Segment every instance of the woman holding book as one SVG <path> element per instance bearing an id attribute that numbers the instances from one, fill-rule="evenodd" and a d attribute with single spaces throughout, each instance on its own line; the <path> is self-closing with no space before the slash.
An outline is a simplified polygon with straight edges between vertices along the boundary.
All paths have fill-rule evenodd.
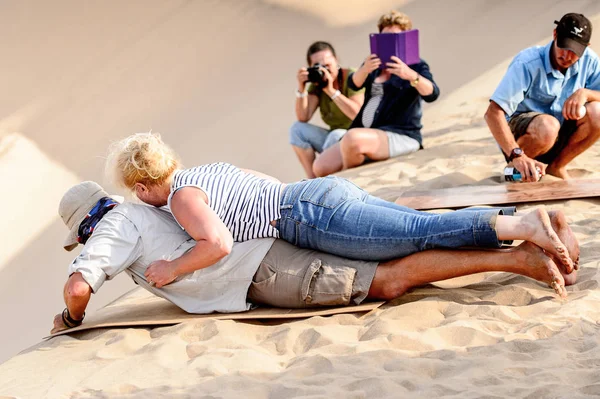
<path id="1" fill-rule="evenodd" d="M 411 153 L 423 148 L 421 131 L 422 101 L 433 102 L 438 98 L 440 92 L 432 77 L 428 64 L 424 61 L 409 66 L 397 57 L 392 57 L 392 61 L 383 65 L 377 54 L 371 54 L 365 60 L 362 66 L 354 73 L 350 75 L 349 86 L 353 89 L 365 89 L 365 102 L 346 134 L 341 141 L 323 152 L 312 167 L 316 176 L 325 176 L 338 171 L 358 166 L 369 160 L 377 161 Z M 396 11 L 392 11 L 379 19 L 378 28 L 380 33 L 399 33 L 412 29 L 412 22 L 406 15 Z"/>

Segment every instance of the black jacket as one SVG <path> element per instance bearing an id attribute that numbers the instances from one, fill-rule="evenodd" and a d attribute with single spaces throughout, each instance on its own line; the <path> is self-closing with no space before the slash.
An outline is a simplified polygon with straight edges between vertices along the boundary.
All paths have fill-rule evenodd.
<path id="1" fill-rule="evenodd" d="M 410 82 L 393 75 L 383 84 L 384 94 L 378 109 L 376 110 L 372 128 L 406 135 L 418 141 L 422 148 L 421 122 L 422 112 L 421 98 L 427 102 L 433 102 L 439 97 L 440 89 L 434 81 L 428 65 L 424 60 L 417 64 L 409 65 L 413 70 L 433 83 L 434 92 L 427 96 L 421 96 L 416 89 L 411 86 Z M 363 85 L 365 89 L 365 100 L 363 106 L 349 128 L 363 128 L 362 119 L 363 112 L 371 97 L 371 87 L 376 77 L 380 74 L 380 70 L 374 70 L 367 78 Z M 349 87 L 353 90 L 358 90 L 362 88 L 355 85 L 351 74 L 348 80 Z"/>

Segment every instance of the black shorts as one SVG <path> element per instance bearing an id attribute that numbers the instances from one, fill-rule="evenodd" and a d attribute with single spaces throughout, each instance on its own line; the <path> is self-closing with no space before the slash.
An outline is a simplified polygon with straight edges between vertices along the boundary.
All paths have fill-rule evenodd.
<path id="1" fill-rule="evenodd" d="M 570 138 L 577 129 L 577 121 L 573 120 L 566 120 L 561 126 L 555 143 L 549 151 L 535 158 L 536 160 L 549 165 L 560 153 L 567 145 Z M 517 115 L 509 120 L 509 126 L 516 140 L 525 134 L 528 127 L 532 120 L 536 117 L 544 114 L 539 112 L 528 112 Z M 508 155 L 504 154 L 507 163 L 509 162 Z"/>

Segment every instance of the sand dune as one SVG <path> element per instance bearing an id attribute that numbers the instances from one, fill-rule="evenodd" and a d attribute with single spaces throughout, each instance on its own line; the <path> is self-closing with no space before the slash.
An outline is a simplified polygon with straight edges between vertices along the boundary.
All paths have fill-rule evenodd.
<path id="1" fill-rule="evenodd" d="M 400 5 L 422 32 L 423 57 L 430 63 L 443 96 L 425 110 L 425 152 L 341 173 L 383 198 L 394 199 L 400 190 L 451 187 L 469 184 L 500 184 L 501 157 L 482 119 L 489 97 L 513 55 L 522 47 L 549 41 L 553 21 L 567 11 L 581 10 L 600 27 L 600 3 L 581 0 L 548 2 L 542 1 L 380 1 L 367 13 L 362 2 L 308 2 L 287 0 L 219 1 L 188 2 L 83 3 L 66 1 L 47 3 L 22 2 L 2 5 L 1 20 L 8 34 L 0 36 L 5 61 L 0 83 L 8 95 L 0 99 L 0 148 L 0 168 L 8 194 L 26 188 L 31 194 L 18 202 L 13 195 L 4 199 L 0 275 L 0 311 L 9 326 L 1 332 L 0 361 L 35 343 L 50 329 L 53 315 L 63 308 L 61 294 L 67 264 L 73 256 L 60 249 L 64 228 L 54 214 L 61 191 L 75 180 L 101 179 L 104 150 L 111 140 L 133 132 L 151 129 L 162 132 L 188 164 L 222 160 L 269 172 L 288 182 L 302 176 L 287 142 L 287 128 L 293 119 L 294 72 L 303 62 L 305 47 L 314 39 L 333 41 L 345 65 L 358 65 L 368 50 L 366 39 L 380 11 Z M 565 302 L 557 300 L 546 286 L 524 277 L 504 274 L 484 274 L 446 281 L 418 289 L 366 315 L 341 315 L 286 322 L 191 321 L 173 327 L 97 330 L 38 343 L 0 365 L 0 395 L 19 397 L 206 397 L 460 397 L 587 397 L 600 395 L 598 333 L 599 325 L 600 199 L 548 202 L 546 207 L 565 211 L 582 246 L 580 276 Z M 598 145 L 573 162 L 574 176 L 597 178 L 600 168 Z M 125 279 L 117 279 L 93 297 L 92 308 L 102 306 L 133 285 Z M 345 8 L 343 15 L 329 16 L 332 4 Z"/>

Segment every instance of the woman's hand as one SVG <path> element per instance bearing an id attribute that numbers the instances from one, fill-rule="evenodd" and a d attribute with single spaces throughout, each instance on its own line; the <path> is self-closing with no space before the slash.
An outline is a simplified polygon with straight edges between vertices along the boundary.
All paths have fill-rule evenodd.
<path id="1" fill-rule="evenodd" d="M 418 73 L 413 70 L 406 64 L 402 60 L 395 56 L 391 57 L 392 62 L 385 63 L 389 72 L 399 77 L 404 80 L 411 81 L 411 82 L 415 80 L 419 77 Z"/>
<path id="2" fill-rule="evenodd" d="M 307 68 L 304 67 L 299 69 L 297 73 L 298 89 L 302 93 L 305 89 L 306 83 L 308 80 L 308 73 Z"/>
<path id="3" fill-rule="evenodd" d="M 323 90 L 327 95 L 331 97 L 335 92 L 336 90 L 334 87 L 334 80 L 330 72 L 326 67 L 320 66 L 319 70 L 323 73 L 324 79 L 327 83 L 327 84 L 323 89 Z"/>
<path id="4" fill-rule="evenodd" d="M 360 71 L 366 75 L 370 74 L 372 72 L 380 67 L 381 63 L 381 61 L 376 54 L 370 54 L 365 60 L 359 70 Z"/>
<path id="5" fill-rule="evenodd" d="M 152 262 L 146 270 L 144 274 L 147 280 L 150 285 L 154 284 L 156 288 L 160 288 L 174 281 L 177 277 L 173 263 L 169 261 L 165 260 L 157 260 L 159 261 Z"/>

